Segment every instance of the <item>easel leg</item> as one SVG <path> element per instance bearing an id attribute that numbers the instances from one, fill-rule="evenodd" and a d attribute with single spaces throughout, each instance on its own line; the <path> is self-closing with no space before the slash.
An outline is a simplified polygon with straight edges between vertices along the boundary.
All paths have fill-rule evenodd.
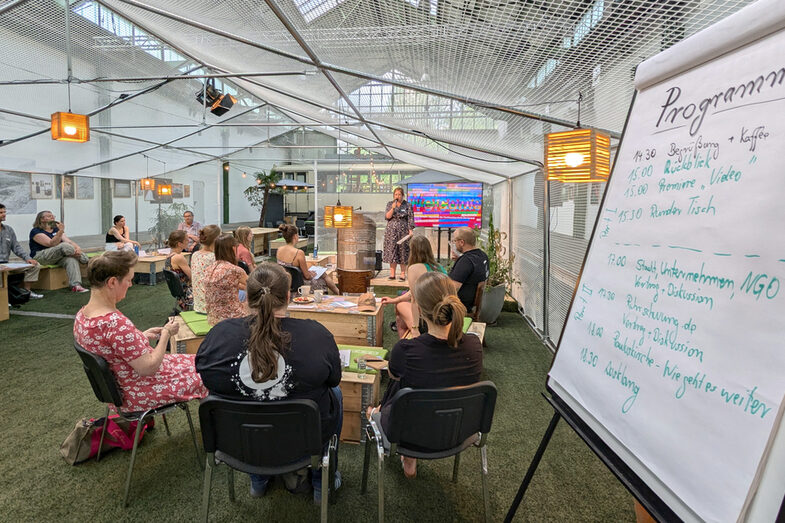
<path id="1" fill-rule="evenodd" d="M 507 523 L 511 522 L 522 500 L 542 457 L 553 434 L 557 424 L 561 416 L 558 412 L 555 412 L 535 454 L 504 521 Z"/>

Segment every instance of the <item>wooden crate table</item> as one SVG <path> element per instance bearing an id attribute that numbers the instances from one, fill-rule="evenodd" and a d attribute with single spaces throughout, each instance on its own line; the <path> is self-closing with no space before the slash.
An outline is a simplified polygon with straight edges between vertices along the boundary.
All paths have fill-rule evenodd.
<path id="1" fill-rule="evenodd" d="M 323 266 L 328 266 L 332 262 L 333 256 L 324 254 L 326 255 L 319 255 L 315 258 L 311 255 L 306 255 L 306 263 L 309 268 L 316 265 Z"/>
<path id="2" fill-rule="evenodd" d="M 270 256 L 275 256 L 277 249 L 282 247 L 287 244 L 283 238 L 278 238 L 269 242 Z M 306 247 L 313 241 L 309 238 L 301 238 L 295 245 L 296 247 L 301 249 Z M 306 254 L 306 260 L 308 257 Z"/>
<path id="3" fill-rule="evenodd" d="M 9 319 L 9 304 L 8 281 L 8 274 L 10 271 L 4 268 L 0 267 L 0 321 L 5 321 Z"/>
<path id="4" fill-rule="evenodd" d="M 256 227 L 251 229 L 252 234 L 251 247 L 251 251 L 254 256 L 259 254 L 268 252 L 268 248 L 270 239 L 270 236 L 276 236 L 280 232 L 278 228 L 268 228 Z"/>
<path id="5" fill-rule="evenodd" d="M 175 321 L 179 326 L 179 330 L 177 334 L 169 340 L 170 345 L 169 350 L 172 353 L 179 353 L 196 354 L 209 329 L 209 325 L 207 325 L 206 315 L 199 315 L 199 313 L 191 311 L 182 313 L 175 317 Z M 190 327 L 193 326 L 197 333 Z M 190 319 L 187 323 L 185 318 Z"/>
<path id="6" fill-rule="evenodd" d="M 365 428 L 368 422 L 365 413 L 368 406 L 377 406 L 380 401 L 380 392 L 381 372 L 369 368 L 365 374 L 356 373 L 357 365 L 355 359 L 362 355 L 367 354 L 383 358 L 387 351 L 381 347 L 368 347 L 345 345 L 338 344 L 338 348 L 342 351 L 349 351 L 349 366 L 344 368 L 340 385 L 343 396 L 343 406 L 344 414 L 342 431 L 340 437 L 341 441 L 360 443 L 365 441 Z"/>
<path id="7" fill-rule="evenodd" d="M 359 312 L 356 307 L 345 307 L 335 306 L 336 302 L 343 301 L 357 303 L 357 297 L 331 296 L 325 296 L 323 302 L 319 304 L 312 303 L 307 305 L 301 305 L 290 303 L 288 308 L 289 316 L 293 318 L 312 319 L 320 323 L 332 333 L 335 339 L 336 343 L 353 345 L 374 347 L 382 344 L 383 308 L 378 297 L 376 303 L 376 308 L 374 312 Z"/>
<path id="8" fill-rule="evenodd" d="M 158 274 L 163 272 L 165 263 L 167 256 L 161 255 L 152 255 L 138 258 L 135 268 L 135 274 L 137 281 L 141 284 L 155 286 L 159 279 Z"/>

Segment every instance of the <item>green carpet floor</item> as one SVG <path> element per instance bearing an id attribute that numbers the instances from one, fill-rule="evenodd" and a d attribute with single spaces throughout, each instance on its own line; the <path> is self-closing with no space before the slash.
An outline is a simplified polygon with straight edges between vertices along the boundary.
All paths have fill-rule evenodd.
<path id="1" fill-rule="evenodd" d="M 169 417 L 173 435 L 168 438 L 162 426 L 145 436 L 137 457 L 129 508 L 123 509 L 121 500 L 130 452 L 114 451 L 97 463 L 93 461 L 70 467 L 59 456 L 59 446 L 79 418 L 103 416 L 103 407 L 95 398 L 72 345 L 72 320 L 14 316 L 0 324 L 0 459 L 0 519 L 7 521 L 140 521 L 193 521 L 199 518 L 202 473 L 197 467 L 184 414 L 176 412 Z M 541 396 L 551 356 L 516 313 L 504 312 L 496 326 L 488 328 L 484 377 L 496 383 L 499 394 L 488 450 L 492 521 L 502 521 L 553 412 Z M 634 521 L 631 496 L 563 421 L 558 427 L 515 521 Z M 470 449 L 463 455 L 458 483 L 451 483 L 452 460 L 421 462 L 416 480 L 406 480 L 396 459 L 387 463 L 385 481 L 387 521 L 480 521 L 483 513 L 478 451 Z M 237 502 L 229 502 L 223 470 L 213 476 L 211 520 L 224 521 L 261 518 L 267 521 L 316 521 L 320 512 L 307 495 L 290 495 L 277 482 L 263 499 L 249 498 L 247 475 L 236 475 Z M 343 444 L 339 455 L 344 482 L 330 511 L 332 521 L 375 521 L 377 500 L 375 474 L 370 474 L 368 495 L 360 495 L 362 446 Z M 155 287 L 133 286 L 119 308 L 142 330 L 163 323 L 173 303 L 164 284 Z M 61 291 L 45 292 L 45 299 L 26 304 L 21 310 L 75 314 L 90 296 Z M 393 346 L 395 334 L 385 328 L 385 347 Z M 198 425 L 198 401 L 189 405 Z"/>

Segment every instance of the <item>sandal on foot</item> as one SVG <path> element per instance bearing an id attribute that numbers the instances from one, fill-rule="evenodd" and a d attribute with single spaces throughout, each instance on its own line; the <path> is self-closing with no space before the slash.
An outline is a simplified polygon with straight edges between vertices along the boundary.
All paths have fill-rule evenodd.
<path id="1" fill-rule="evenodd" d="M 407 280 L 405 276 L 402 276 L 397 279 L 402 282 Z"/>
<path id="2" fill-rule="evenodd" d="M 396 278 L 396 276 L 392 275 L 393 276 L 389 276 L 388 279 L 389 280 L 395 280 Z"/>

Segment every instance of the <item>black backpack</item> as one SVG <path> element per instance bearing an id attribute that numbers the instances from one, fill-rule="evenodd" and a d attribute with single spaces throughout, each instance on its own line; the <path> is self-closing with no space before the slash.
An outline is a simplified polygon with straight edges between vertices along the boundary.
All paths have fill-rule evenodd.
<path id="1" fill-rule="evenodd" d="M 10 305 L 17 307 L 23 305 L 29 301 L 31 296 L 31 292 L 27 289 L 13 285 L 9 285 L 8 290 L 9 292 L 8 297 Z"/>

